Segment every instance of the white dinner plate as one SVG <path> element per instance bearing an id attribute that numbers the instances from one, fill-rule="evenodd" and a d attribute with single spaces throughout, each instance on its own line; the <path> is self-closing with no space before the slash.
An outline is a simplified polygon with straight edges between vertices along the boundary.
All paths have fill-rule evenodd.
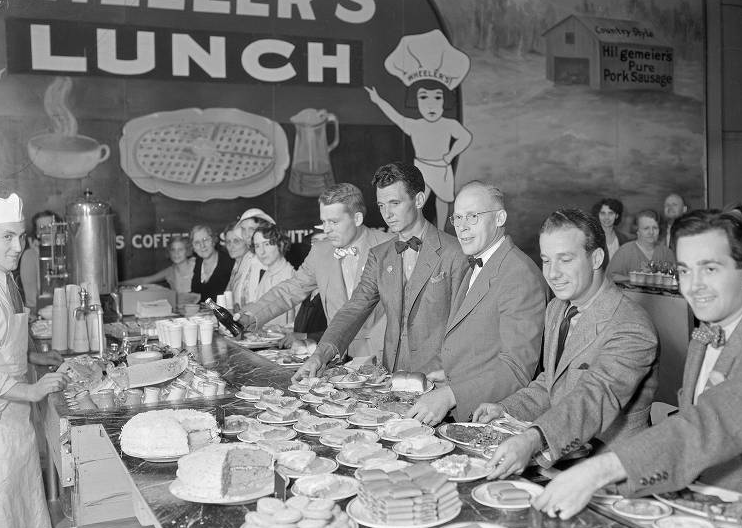
<path id="1" fill-rule="evenodd" d="M 236 344 L 249 348 L 265 347 L 269 347 L 281 340 L 286 336 L 276 332 L 268 332 L 265 336 L 256 337 L 235 341 Z"/>
<path id="2" fill-rule="evenodd" d="M 400 418 L 400 414 L 389 411 L 387 414 L 390 415 L 388 419 L 381 423 L 374 421 L 369 421 L 365 420 L 363 415 L 354 414 L 347 418 L 348 422 L 353 425 L 366 428 L 377 428 L 390 420 Z"/>
<path id="3" fill-rule="evenodd" d="M 237 435 L 238 440 L 248 443 L 254 443 L 261 440 L 289 440 L 294 438 L 298 435 L 295 430 L 284 427 L 275 427 L 275 429 L 280 429 L 284 431 L 279 438 L 265 438 L 263 433 L 258 433 L 252 432 L 248 429 L 242 432 Z"/>
<path id="4" fill-rule="evenodd" d="M 302 471 L 296 471 L 280 465 L 276 465 L 276 471 L 285 476 L 291 478 L 296 478 L 306 476 L 317 475 L 334 472 L 339 467 L 336 461 L 328 458 L 320 457 L 316 457 L 309 466 Z"/>
<path id="5" fill-rule="evenodd" d="M 653 521 L 672 514 L 672 508 L 663 502 L 651 499 L 622 499 L 611 504 L 611 509 L 616 513 L 626 518 L 641 521 Z M 643 509 L 646 512 L 634 512 L 629 510 L 638 508 Z"/>
<path id="6" fill-rule="evenodd" d="M 383 440 L 394 442 L 399 442 L 404 440 L 405 438 L 391 435 L 386 432 L 386 430 L 397 423 L 409 425 L 409 428 L 418 428 L 418 432 L 414 435 L 408 435 L 405 437 L 424 435 L 433 435 L 435 431 L 433 427 L 425 425 L 414 419 L 394 419 L 387 422 L 379 427 L 377 430 Z"/>
<path id="7" fill-rule="evenodd" d="M 408 450 L 404 440 L 393 445 L 392 448 L 394 452 L 407 458 L 413 460 L 432 460 L 442 456 L 454 450 L 456 446 L 451 442 L 444 439 L 436 439 L 438 442 L 438 448 L 434 451 L 421 452 Z"/>
<path id="8" fill-rule="evenodd" d="M 354 498 L 347 504 L 346 513 L 355 521 L 370 528 L 429 528 L 446 523 L 454 519 L 459 515 L 461 508 L 459 507 L 454 510 L 448 515 L 435 521 L 421 524 L 406 524 L 402 526 L 385 524 L 374 520 L 362 504 L 358 498 Z"/>
<path id="9" fill-rule="evenodd" d="M 167 489 L 177 498 L 190 502 L 209 504 L 232 505 L 244 504 L 273 493 L 273 485 L 250 494 L 238 496 L 232 496 L 220 498 L 204 498 L 190 493 L 189 488 L 183 484 L 177 477 L 176 480 L 172 481 Z"/>
<path id="10" fill-rule="evenodd" d="M 465 475 L 463 476 L 448 476 L 448 481 L 459 482 L 471 482 L 486 477 L 489 473 L 485 467 L 487 462 L 485 459 L 469 456 L 469 466 Z"/>
<path id="11" fill-rule="evenodd" d="M 354 478 L 346 476 L 331 474 L 298 477 L 291 489 L 294 495 L 303 495 L 312 498 L 318 498 L 336 501 L 345 499 L 357 494 L 360 485 L 358 481 Z"/>
<path id="12" fill-rule="evenodd" d="M 268 410 L 268 404 L 261 400 L 254 402 L 255 408 L 263 410 Z M 297 409 L 303 406 L 298 399 L 291 396 L 287 396 L 285 397 L 281 397 L 281 400 L 286 402 L 291 401 L 295 401 L 300 404 L 295 408 Z M 282 407 L 281 403 L 276 405 L 279 407 Z"/>
<path id="13" fill-rule="evenodd" d="M 341 411 L 334 411 L 330 409 L 324 404 L 319 405 L 316 409 L 318 413 L 328 417 L 339 418 L 345 418 L 350 416 L 356 413 L 358 409 L 364 408 L 368 408 L 368 404 L 359 402 L 356 407 L 352 410 L 348 412 Z"/>
<path id="14" fill-rule="evenodd" d="M 398 459 L 396 460 L 386 461 L 381 467 L 377 467 L 372 464 L 371 466 L 367 467 L 362 466 L 354 471 L 354 476 L 357 480 L 362 481 L 359 472 L 365 469 L 367 470 L 374 469 L 380 469 L 386 473 L 407 467 L 411 466 L 413 464 L 410 462 Z"/>
<path id="15" fill-rule="evenodd" d="M 298 422 L 293 425 L 293 428 L 296 432 L 308 435 L 309 436 L 320 436 L 331 429 L 324 429 L 320 431 L 316 431 L 311 429 L 304 429 L 301 422 Z M 337 429 L 340 428 L 344 429 L 348 427 L 348 422 L 344 420 L 340 419 L 332 418 L 324 418 L 327 420 L 333 420 L 337 425 L 332 429 Z"/>
<path id="16" fill-rule="evenodd" d="M 499 501 L 497 497 L 494 497 L 488 492 L 487 487 L 490 483 L 484 483 L 474 488 L 471 492 L 472 498 L 477 502 L 483 505 L 501 509 L 526 509 L 530 507 L 530 500 L 519 503 L 506 503 Z M 523 480 L 503 480 L 498 482 L 504 483 L 509 482 L 515 487 L 527 491 L 530 495 L 532 499 L 542 493 L 544 489 L 542 486 Z"/>
<path id="17" fill-rule="evenodd" d="M 374 443 L 378 441 L 380 437 L 377 433 L 369 430 L 361 429 L 345 429 L 341 431 L 331 430 L 333 434 L 342 434 L 344 438 L 357 435 L 362 436 L 362 439 L 352 440 L 358 442 Z M 319 437 L 319 442 L 324 445 L 336 449 L 341 449 L 346 442 L 344 439 L 342 443 L 337 443 L 327 435 L 324 433 Z"/>
<path id="18" fill-rule="evenodd" d="M 294 418 L 288 419 L 282 419 L 273 414 L 268 411 L 258 414 L 256 418 L 261 422 L 266 424 L 275 425 L 287 425 L 296 423 L 301 417 L 306 416 L 309 412 L 300 410 L 300 416 Z"/>
<path id="19" fill-rule="evenodd" d="M 345 458 L 342 451 L 337 454 L 335 458 L 339 463 L 352 468 L 361 468 L 367 460 L 376 460 L 389 461 L 397 459 L 397 454 L 386 448 L 384 448 L 370 456 L 362 461 L 356 462 L 352 462 Z"/>
<path id="20" fill-rule="evenodd" d="M 245 393 L 241 390 L 234 394 L 237 398 L 249 401 L 258 402 L 261 398 L 262 394 L 255 396 L 254 395 Z M 285 393 L 279 389 L 273 389 L 268 386 L 264 392 L 269 392 L 267 391 L 271 390 L 275 392 L 271 393 L 277 396 L 281 396 Z"/>

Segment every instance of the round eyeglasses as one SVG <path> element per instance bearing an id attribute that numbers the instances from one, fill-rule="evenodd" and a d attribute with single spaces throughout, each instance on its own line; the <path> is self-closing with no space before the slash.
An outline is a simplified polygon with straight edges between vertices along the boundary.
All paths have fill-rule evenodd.
<path id="1" fill-rule="evenodd" d="M 462 224 L 462 220 L 465 220 L 468 225 L 472 226 L 477 224 L 479 220 L 479 216 L 483 214 L 500 211 L 500 209 L 493 210 L 484 211 L 476 212 L 469 212 L 464 215 L 456 214 L 451 215 L 449 219 L 451 223 L 454 227 L 460 227 Z"/>

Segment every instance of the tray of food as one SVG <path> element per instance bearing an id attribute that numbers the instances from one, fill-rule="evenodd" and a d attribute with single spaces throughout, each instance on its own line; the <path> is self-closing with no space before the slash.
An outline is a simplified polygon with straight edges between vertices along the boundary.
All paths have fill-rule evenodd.
<path id="1" fill-rule="evenodd" d="M 498 446 L 504 440 L 514 434 L 495 425 L 465 422 L 463 423 L 448 423 L 440 425 L 437 430 L 438 435 L 452 442 L 464 450 L 478 454 L 481 454 L 489 448 Z"/>

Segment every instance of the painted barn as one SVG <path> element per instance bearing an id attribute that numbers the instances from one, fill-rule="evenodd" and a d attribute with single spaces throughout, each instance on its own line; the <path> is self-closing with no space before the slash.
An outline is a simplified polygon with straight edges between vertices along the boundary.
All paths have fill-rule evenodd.
<path id="1" fill-rule="evenodd" d="M 622 90 L 655 90 L 671 92 L 673 88 L 673 73 L 674 59 L 673 48 L 661 39 L 649 23 L 630 20 L 597 17 L 574 14 L 565 18 L 543 33 L 546 43 L 546 78 L 558 84 L 586 84 L 595 89 Z"/>

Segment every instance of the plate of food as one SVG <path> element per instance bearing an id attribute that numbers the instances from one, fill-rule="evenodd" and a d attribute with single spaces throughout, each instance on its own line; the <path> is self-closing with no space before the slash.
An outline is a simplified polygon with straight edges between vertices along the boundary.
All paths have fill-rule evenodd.
<path id="1" fill-rule="evenodd" d="M 335 471 L 338 467 L 338 463 L 334 460 L 322 457 L 318 457 L 314 451 L 290 451 L 288 452 L 280 453 L 276 455 L 276 471 L 285 476 L 290 478 L 331 473 Z"/>
<path id="2" fill-rule="evenodd" d="M 334 429 L 322 434 L 319 439 L 319 442 L 324 445 L 336 449 L 340 449 L 346 444 L 355 442 L 362 443 L 376 443 L 380 438 L 376 432 L 364 429 Z"/>
<path id="3" fill-rule="evenodd" d="M 456 482 L 471 482 L 486 477 L 489 473 L 486 467 L 487 460 L 477 457 L 471 457 L 467 455 L 449 455 L 431 462 L 431 466 L 439 472 L 446 474 L 448 476 L 448 480 Z"/>
<path id="4" fill-rule="evenodd" d="M 397 528 L 398 525 L 384 523 L 376 520 L 374 516 L 363 505 L 358 498 L 354 498 L 348 504 L 346 508 L 346 513 L 355 521 L 362 525 L 372 528 Z M 447 511 L 441 516 L 432 521 L 414 524 L 403 524 L 404 528 L 430 528 L 444 524 L 456 518 L 459 514 L 461 510 L 461 502 L 459 504 Z"/>
<path id="5" fill-rule="evenodd" d="M 367 364 L 358 366 L 357 373 L 367 377 L 365 385 L 369 387 L 376 387 L 385 385 L 391 376 L 386 368 L 381 365 Z"/>
<path id="6" fill-rule="evenodd" d="M 331 418 L 327 417 L 317 417 L 310 415 L 301 419 L 293 425 L 294 431 L 311 436 L 319 436 L 328 431 L 334 429 L 344 429 L 348 427 L 348 422 L 342 419 Z"/>
<path id="7" fill-rule="evenodd" d="M 238 440 L 249 443 L 254 443 L 261 440 L 290 440 L 297 436 L 297 432 L 292 429 L 280 426 L 264 424 L 253 418 L 248 418 L 248 427 L 237 435 Z"/>
<path id="8" fill-rule="evenodd" d="M 331 526 L 335 528 L 358 528 L 358 524 L 349 517 L 332 499 L 313 499 L 303 495 L 295 495 L 285 500 L 285 502 L 273 497 L 258 499 L 256 506 L 256 511 L 248 511 L 245 515 L 245 522 L 243 526 L 253 528 L 271 528 L 278 525 L 283 526 L 296 526 L 300 524 L 305 527 L 325 528 Z"/>
<path id="9" fill-rule="evenodd" d="M 391 460 L 384 460 L 372 459 L 367 461 L 359 468 L 355 470 L 354 477 L 360 481 L 362 481 L 367 478 L 372 478 L 381 474 L 378 472 L 388 473 L 399 470 L 412 465 L 413 463 L 399 459 Z"/>
<path id="10" fill-rule="evenodd" d="M 288 354 L 286 355 L 280 355 L 275 361 L 275 363 L 281 366 L 288 367 L 300 367 L 309 356 L 299 356 L 292 354 Z"/>
<path id="11" fill-rule="evenodd" d="M 261 440 L 256 442 L 257 446 L 270 453 L 275 457 L 279 453 L 291 451 L 306 451 L 311 450 L 310 444 L 297 440 Z"/>
<path id="12" fill-rule="evenodd" d="M 283 391 L 272 387 L 264 386 L 251 386 L 243 385 L 235 395 L 237 398 L 249 401 L 259 401 L 264 394 L 266 395 L 281 396 L 283 395 Z"/>
<path id="13" fill-rule="evenodd" d="M 236 495 L 228 495 L 221 497 L 215 497 L 205 498 L 194 492 L 194 488 L 185 485 L 180 479 L 177 478 L 169 484 L 168 489 L 172 495 L 181 500 L 190 502 L 206 504 L 229 505 L 238 505 L 252 502 L 261 497 L 268 495 L 273 491 L 272 487 L 246 494 Z"/>
<path id="14" fill-rule="evenodd" d="M 345 391 L 341 391 L 334 389 L 326 393 L 314 392 L 311 390 L 301 396 L 301 401 L 314 405 L 318 405 L 323 403 L 327 400 L 336 401 L 347 399 L 350 395 Z"/>
<path id="15" fill-rule="evenodd" d="M 404 419 L 400 418 L 390 420 L 378 428 L 378 432 L 382 439 L 393 442 L 398 442 L 410 437 L 424 435 L 433 435 L 435 430 L 431 427 L 423 424 L 417 420 L 412 418 Z"/>
<path id="16" fill-rule="evenodd" d="M 328 381 L 333 384 L 336 388 L 340 389 L 357 388 L 362 386 L 366 382 L 368 378 L 355 372 L 351 372 L 344 375 L 330 377 Z"/>
<path id="17" fill-rule="evenodd" d="M 231 436 L 235 436 L 239 433 L 245 430 L 248 426 L 249 422 L 247 417 L 240 415 L 229 415 L 224 418 L 224 424 L 221 429 L 223 435 Z"/>
<path id="18" fill-rule="evenodd" d="M 523 480 L 501 480 L 482 484 L 473 489 L 471 493 L 473 499 L 477 502 L 486 506 L 501 509 L 525 509 L 530 507 L 531 500 L 542 493 L 544 488 L 542 486 Z"/>
<path id="19" fill-rule="evenodd" d="M 387 461 L 394 460 L 398 457 L 396 453 L 384 447 L 379 443 L 354 442 L 345 445 L 336 457 L 336 460 L 343 465 L 354 468 L 358 468 L 363 466 L 365 462 L 372 460 Z"/>
<path id="20" fill-rule="evenodd" d="M 265 334 L 245 333 L 242 340 L 236 341 L 236 344 L 249 348 L 265 347 L 269 347 L 281 340 L 285 337 L 285 334 L 274 332 L 266 332 Z"/>
<path id="21" fill-rule="evenodd" d="M 622 499 L 611 504 L 611 509 L 616 513 L 627 518 L 640 521 L 651 521 L 666 517 L 672 514 L 672 508 L 668 505 L 657 500 L 649 499 Z"/>
<path id="22" fill-rule="evenodd" d="M 443 438 L 447 439 L 466 450 L 480 454 L 484 452 L 487 448 L 499 446 L 502 441 L 513 434 L 496 426 L 491 424 L 485 424 L 466 422 L 464 423 L 448 423 L 440 425 L 437 430 L 438 434 Z"/>
<path id="23" fill-rule="evenodd" d="M 268 410 L 270 406 L 283 409 L 292 410 L 296 410 L 303 406 L 303 403 L 298 399 L 292 396 L 264 396 L 254 404 L 255 408 L 262 410 Z"/>
<path id="24" fill-rule="evenodd" d="M 354 398 L 361 402 L 370 403 L 374 402 L 380 395 L 378 391 L 373 388 L 368 388 L 364 386 L 359 388 L 351 389 L 345 389 L 349 397 Z"/>
<path id="25" fill-rule="evenodd" d="M 297 478 L 291 489 L 294 494 L 314 498 L 327 499 L 337 501 L 345 499 L 357 494 L 359 483 L 356 479 L 351 477 L 332 474 L 322 474 L 301 477 Z"/>
<path id="26" fill-rule="evenodd" d="M 606 504 L 611 504 L 616 501 L 624 498 L 617 490 L 616 486 L 611 484 L 603 487 L 596 491 L 593 495 L 592 500 L 599 503 Z"/>
<path id="27" fill-rule="evenodd" d="M 448 440 L 429 435 L 419 435 L 404 440 L 393 445 L 392 448 L 394 452 L 409 459 L 416 460 L 432 460 L 448 453 L 454 450 L 455 445 Z"/>
<path id="28" fill-rule="evenodd" d="M 375 428 L 386 423 L 390 420 L 400 418 L 400 415 L 396 413 L 372 408 L 365 409 L 361 409 L 354 414 L 347 418 L 349 423 L 360 427 L 364 427 Z"/>
<path id="29" fill-rule="evenodd" d="M 673 515 L 659 519 L 653 522 L 652 526 L 655 528 L 716 528 L 715 524 L 705 519 L 694 516 L 673 514 Z"/>
<path id="30" fill-rule="evenodd" d="M 298 422 L 301 418 L 309 415 L 308 411 L 300 409 L 299 410 L 283 409 L 269 409 L 257 415 L 258 420 L 265 424 L 280 425 L 286 425 Z"/>
<path id="31" fill-rule="evenodd" d="M 735 491 L 713 486 L 698 484 L 692 484 L 679 491 L 653 495 L 656 499 L 680 511 L 702 516 L 715 521 L 742 524 L 742 494 Z"/>
<path id="32" fill-rule="evenodd" d="M 177 462 L 181 457 L 186 455 L 170 456 L 153 456 L 140 453 L 129 450 L 129 452 L 123 452 L 126 454 L 133 457 L 142 459 L 148 462 L 155 463 L 166 463 Z"/>
<path id="33" fill-rule="evenodd" d="M 345 400 L 330 402 L 332 401 L 327 401 L 316 408 L 317 412 L 325 416 L 334 417 L 348 417 L 354 414 L 361 409 L 368 408 L 368 404 L 360 402 L 354 399 L 347 399 Z"/>
<path id="34" fill-rule="evenodd" d="M 314 391 L 313 393 L 317 395 L 326 394 L 336 388 L 330 383 L 325 381 L 321 378 L 315 377 L 310 378 L 305 378 L 289 386 L 288 390 L 295 393 L 304 394 Z"/>

